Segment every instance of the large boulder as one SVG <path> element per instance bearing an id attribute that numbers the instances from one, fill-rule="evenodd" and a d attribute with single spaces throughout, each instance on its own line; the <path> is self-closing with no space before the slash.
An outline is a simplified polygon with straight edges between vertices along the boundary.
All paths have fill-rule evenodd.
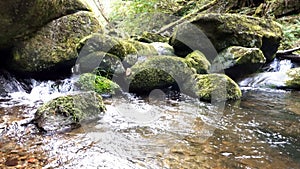
<path id="1" fill-rule="evenodd" d="M 242 95 L 241 91 L 238 85 L 231 79 L 227 76 L 223 74 L 209 74 L 203 75 L 197 74 L 192 77 L 195 79 L 195 85 L 191 86 L 186 86 L 189 88 L 193 88 L 193 94 L 195 94 L 200 100 L 209 101 L 216 101 L 233 100 L 240 99 Z"/>
<path id="2" fill-rule="evenodd" d="M 38 127 L 48 132 L 59 132 L 72 129 L 80 126 L 81 122 L 95 119 L 99 118 L 99 115 L 106 110 L 106 109 L 101 96 L 94 92 L 82 92 L 84 93 L 73 94 L 56 98 L 46 103 L 39 107 L 35 114 L 35 118 L 34 118 L 33 122 L 37 124 Z"/>
<path id="3" fill-rule="evenodd" d="M 182 85 L 190 81 L 191 76 L 196 73 L 195 69 L 190 68 L 183 57 L 182 58 L 171 56 L 153 56 L 142 62 L 136 64 L 130 68 L 130 73 L 127 78 L 130 84 L 129 89 L 132 92 L 144 94 L 149 92 L 155 89 L 161 89 L 169 87 L 177 84 L 182 89 Z"/>
<path id="4" fill-rule="evenodd" d="M 67 15 L 52 21 L 45 26 L 37 32 L 36 32 L 34 36 L 29 39 L 25 41 L 21 41 L 17 43 L 13 50 L 13 57 L 9 61 L 8 66 L 15 72 L 28 75 L 37 74 L 45 72 L 50 76 L 49 72 L 57 72 L 61 70 L 67 71 L 71 68 L 75 61 L 77 57 L 77 52 L 76 48 L 81 39 L 90 34 L 99 30 L 101 27 L 98 22 L 90 12 L 81 11 L 73 14 Z"/>
<path id="5" fill-rule="evenodd" d="M 259 48 L 248 48 L 237 46 L 234 46 L 227 48 L 219 53 L 212 65 L 214 66 L 213 71 L 219 72 L 224 70 L 227 75 L 234 79 L 236 79 L 246 75 L 249 74 L 256 72 L 266 61 L 266 60 L 262 52 Z"/>
<path id="6" fill-rule="evenodd" d="M 215 58 L 213 51 L 209 45 L 208 39 L 213 45 L 215 49 L 219 52 L 230 46 L 240 46 L 252 48 L 260 48 L 268 62 L 273 59 L 278 48 L 282 37 L 282 31 L 279 24 L 271 20 L 235 14 L 226 14 L 210 13 L 208 14 L 200 14 L 192 19 L 187 23 L 181 25 L 178 28 L 170 39 L 170 43 L 174 48 L 176 54 L 185 55 L 189 53 L 193 50 L 199 50 L 205 54 L 210 61 Z"/>
<path id="7" fill-rule="evenodd" d="M 0 49 L 12 47 L 15 42 L 19 42 L 21 40 L 27 39 L 31 37 L 33 33 L 46 24 L 54 19 L 61 17 L 65 15 L 74 13 L 81 10 L 87 11 L 89 9 L 79 0 L 25 0 L 27 1 L 19 0 L 11 0 L 7 1 L 1 0 L 0 3 Z"/>
<path id="8" fill-rule="evenodd" d="M 105 34 L 97 33 L 95 33 L 88 36 L 81 40 L 79 48 L 80 52 L 79 56 L 82 57 L 88 55 L 88 54 L 101 51 L 109 53 L 114 55 L 123 60 L 127 54 L 130 54 L 135 52 L 137 51 L 132 48 L 134 47 L 130 48 L 132 50 L 127 50 L 127 48 L 121 43 L 120 39 L 109 36 Z"/>

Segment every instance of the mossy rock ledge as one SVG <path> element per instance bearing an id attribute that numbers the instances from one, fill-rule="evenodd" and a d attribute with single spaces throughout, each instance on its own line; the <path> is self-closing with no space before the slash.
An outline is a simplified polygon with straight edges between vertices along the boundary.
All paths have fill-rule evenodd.
<path id="1" fill-rule="evenodd" d="M 209 60 L 215 57 L 212 48 L 206 45 L 208 44 L 207 39 L 212 43 L 217 52 L 219 52 L 231 46 L 239 46 L 251 48 L 260 48 L 268 62 L 274 58 L 280 44 L 280 40 L 282 39 L 282 31 L 279 24 L 269 19 L 263 19 L 244 15 L 234 14 L 227 14 L 209 13 L 207 14 L 200 14 L 192 19 L 187 23 L 180 25 L 176 31 L 175 31 L 170 40 L 170 45 L 174 47 L 175 54 L 185 55 L 194 50 L 198 50 L 204 53 Z"/>
<path id="2" fill-rule="evenodd" d="M 99 118 L 102 112 L 104 112 L 106 109 L 101 96 L 94 92 L 83 92 L 81 93 L 73 94 L 56 98 L 46 103 L 39 107 L 35 114 L 35 118 L 34 118 L 33 122 L 37 124 L 37 126 L 45 131 L 50 132 L 60 132 L 78 127 L 80 123 L 86 120 L 90 120 Z"/>
<path id="3" fill-rule="evenodd" d="M 13 51 L 13 57 L 8 61 L 8 65 L 11 70 L 18 73 L 22 75 L 33 76 L 45 73 L 48 76 L 57 72 L 70 72 L 71 68 L 75 62 L 78 55 L 76 48 L 81 39 L 94 32 L 101 30 L 101 26 L 91 12 L 81 11 L 76 13 L 68 15 L 62 17 L 52 21 L 43 27 L 31 38 L 25 41 L 21 41 L 14 46 Z"/>

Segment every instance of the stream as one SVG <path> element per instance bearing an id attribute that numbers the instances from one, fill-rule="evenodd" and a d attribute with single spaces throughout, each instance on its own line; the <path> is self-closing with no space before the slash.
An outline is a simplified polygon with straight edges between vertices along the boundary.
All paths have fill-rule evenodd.
<path id="1" fill-rule="evenodd" d="M 275 89 L 261 88 L 249 85 L 242 86 L 243 96 L 241 100 L 233 102 L 226 102 L 225 108 L 219 108 L 209 103 L 201 102 L 196 99 L 183 95 L 180 100 L 156 99 L 141 99 L 126 93 L 130 101 L 118 96 L 105 99 L 107 110 L 101 119 L 82 123 L 80 128 L 71 131 L 63 134 L 43 134 L 32 124 L 22 125 L 32 119 L 36 110 L 41 104 L 54 98 L 74 91 L 73 83 L 76 77 L 71 77 L 63 80 L 47 81 L 26 80 L 26 85 L 12 77 L 9 80 L 9 93 L 0 97 L 0 168 L 106 168 L 121 169 L 134 168 L 223 168 L 268 168 L 272 169 L 293 168 L 300 168 L 300 92 Z M 135 113 L 137 109 L 145 111 L 145 118 L 139 119 L 139 115 Z M 289 62 L 282 62 L 282 64 L 291 66 Z"/>

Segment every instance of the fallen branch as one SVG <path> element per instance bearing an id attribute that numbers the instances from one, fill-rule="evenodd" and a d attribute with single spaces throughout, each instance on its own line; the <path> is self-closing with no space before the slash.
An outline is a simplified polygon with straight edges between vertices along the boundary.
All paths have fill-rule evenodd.
<path id="1" fill-rule="evenodd" d="M 201 12 L 206 10 L 217 3 L 217 0 L 214 0 L 209 3 L 203 6 L 197 10 L 197 11 L 184 16 L 180 19 L 167 25 L 163 27 L 157 32 L 155 33 L 159 34 L 164 32 L 182 23 L 187 20 L 192 18 L 195 14 L 196 15 Z"/>
<path id="2" fill-rule="evenodd" d="M 294 48 L 286 50 L 278 50 L 276 54 L 279 55 L 286 55 L 291 54 L 296 51 L 300 50 L 300 47 L 295 47 L 297 48 Z"/>
<path id="3" fill-rule="evenodd" d="M 300 62 L 300 55 L 292 54 L 286 54 L 284 55 L 279 55 L 278 58 L 282 59 L 286 59 L 296 62 Z"/>

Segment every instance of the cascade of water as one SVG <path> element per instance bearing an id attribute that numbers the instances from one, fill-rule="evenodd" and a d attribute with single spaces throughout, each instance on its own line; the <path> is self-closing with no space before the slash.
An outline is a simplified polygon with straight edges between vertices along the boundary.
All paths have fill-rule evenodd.
<path id="1" fill-rule="evenodd" d="M 22 87 L 18 81 L 14 82 L 12 82 L 18 84 L 17 88 L 19 88 L 19 89 L 7 94 L 9 95 L 4 98 L 11 100 L 9 102 L 1 103 L 0 102 L 1 106 L 14 106 L 24 104 L 26 104 L 34 106 L 36 102 L 46 102 L 52 99 L 66 94 L 75 91 L 74 83 L 78 77 L 74 76 L 73 77 L 67 78 L 63 80 L 51 81 L 53 80 L 43 81 L 39 81 L 32 79 L 30 81 L 30 86 L 31 90 L 26 92 Z M 9 104 L 12 103 L 14 104 Z"/>
<path id="2" fill-rule="evenodd" d="M 285 87 L 285 83 L 289 78 L 287 74 L 286 73 L 289 69 L 294 68 L 296 65 L 289 60 L 282 60 L 275 58 L 271 63 L 264 68 L 266 72 L 254 74 L 247 77 L 239 82 L 240 87 L 263 88 L 283 88 Z"/>
<path id="3" fill-rule="evenodd" d="M 290 61 L 292 60 L 285 60 L 287 59 L 281 60 L 280 60 L 276 58 L 267 66 L 266 71 L 271 72 L 284 72 L 294 67 L 294 64 Z"/>

